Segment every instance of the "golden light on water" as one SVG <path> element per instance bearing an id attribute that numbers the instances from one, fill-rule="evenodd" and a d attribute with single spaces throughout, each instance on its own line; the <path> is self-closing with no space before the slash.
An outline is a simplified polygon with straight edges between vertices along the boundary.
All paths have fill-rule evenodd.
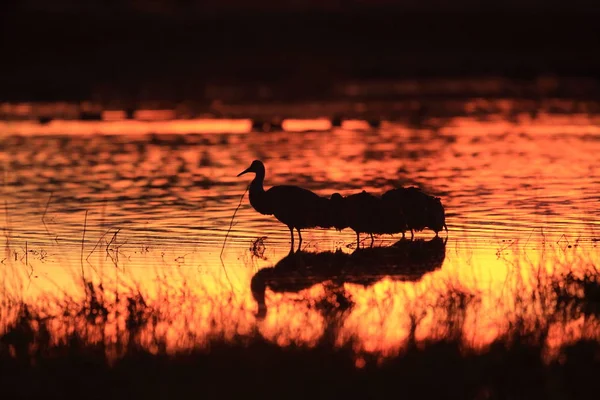
<path id="1" fill-rule="evenodd" d="M 125 120 L 127 119 L 127 115 L 125 111 L 119 110 L 104 110 L 101 116 L 103 121 L 120 121 Z"/>
<path id="2" fill-rule="evenodd" d="M 170 351 L 200 345 L 217 332 L 230 338 L 255 331 L 279 345 L 315 345 L 321 337 L 334 331 L 338 345 L 351 341 L 357 350 L 386 356 L 400 353 L 411 336 L 418 342 L 458 335 L 468 349 L 482 349 L 507 332 L 520 319 L 529 324 L 549 324 L 548 352 L 580 337 L 598 338 L 597 320 L 581 317 L 557 321 L 545 314 L 555 303 L 552 284 L 568 272 L 581 275 L 599 266 L 597 247 L 600 227 L 597 196 L 600 173 L 597 166 L 600 130 L 593 116 L 555 116 L 547 114 L 534 119 L 452 118 L 440 127 L 416 129 L 401 123 L 385 123 L 379 131 L 349 120 L 333 130 L 329 121 L 286 121 L 284 129 L 298 132 L 250 133 L 251 121 L 203 120 L 147 121 L 119 120 L 123 115 L 112 115 L 116 121 L 53 121 L 44 125 L 16 121 L 0 123 L 3 250 L 1 257 L 3 294 L 57 313 L 66 298 L 80 305 L 86 295 L 81 276 L 102 286 L 108 303 L 139 293 L 159 318 L 139 333 L 150 349 L 152 334 L 165 337 Z M 262 318 L 251 283 L 259 272 L 271 267 L 275 272 L 289 250 L 289 230 L 272 217 L 260 215 L 250 207 L 246 194 L 230 228 L 231 218 L 252 176 L 236 177 L 255 159 L 262 159 L 267 167 L 266 185 L 297 184 L 324 196 L 354 193 L 363 189 L 378 195 L 393 187 L 415 185 L 443 199 L 450 231 L 442 263 L 415 275 L 398 272 L 363 281 L 350 276 L 326 276 L 313 284 L 277 286 L 275 281 L 265 280 L 264 297 L 266 312 Z M 303 231 L 305 251 L 316 253 L 340 250 L 346 255 L 354 251 L 355 235 L 349 228 L 339 233 L 333 229 Z M 123 329 L 126 303 L 121 303 L 121 315 L 109 314 L 103 340 L 113 340 Z M 376 237 L 376 246 L 387 247 L 400 238 Z M 423 231 L 417 238 L 430 241 L 434 234 Z M 53 329 L 66 335 L 58 322 Z M 15 316 L 0 314 L 5 322 Z"/>
<path id="3" fill-rule="evenodd" d="M 283 130 L 288 131 L 299 131 L 318 130 L 325 131 L 331 129 L 331 122 L 327 119 L 305 120 L 287 119 L 282 122 L 282 126 Z"/>
<path id="4" fill-rule="evenodd" d="M 251 125 L 251 120 L 196 119 L 184 120 L 163 120 L 159 118 L 155 121 L 142 114 L 145 120 L 121 120 L 118 115 L 108 114 L 107 119 L 115 118 L 115 121 L 80 121 L 56 120 L 43 125 L 32 122 L 22 121 L 0 122 L 0 130 L 6 134 L 33 135 L 89 135 L 93 134 L 114 135 L 126 133 L 130 135 L 143 134 L 184 134 L 192 132 L 213 133 L 245 133 L 250 131 Z"/>
<path id="5" fill-rule="evenodd" d="M 176 113 L 172 110 L 145 110 L 141 109 L 136 111 L 133 116 L 136 120 L 147 121 L 175 120 L 176 118 Z"/>

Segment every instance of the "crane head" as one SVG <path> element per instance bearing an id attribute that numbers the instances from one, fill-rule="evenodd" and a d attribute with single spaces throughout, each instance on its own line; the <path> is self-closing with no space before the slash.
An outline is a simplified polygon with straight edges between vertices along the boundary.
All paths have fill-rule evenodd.
<path id="1" fill-rule="evenodd" d="M 254 172 L 256 174 L 260 173 L 262 170 L 264 174 L 264 164 L 259 160 L 254 160 L 250 166 L 246 169 L 237 175 L 238 177 L 242 175 L 250 172 Z"/>

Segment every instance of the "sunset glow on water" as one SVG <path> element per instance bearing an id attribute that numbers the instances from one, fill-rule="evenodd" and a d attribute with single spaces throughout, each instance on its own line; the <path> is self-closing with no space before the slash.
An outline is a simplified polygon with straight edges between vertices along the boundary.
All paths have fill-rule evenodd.
<path id="1" fill-rule="evenodd" d="M 598 191 L 600 187 L 600 130 L 597 117 L 582 114 L 558 115 L 543 113 L 534 118 L 526 114 L 510 120 L 501 115 L 461 116 L 439 120 L 433 118 L 419 128 L 396 122 L 374 129 L 359 120 L 332 129 L 328 120 L 284 122 L 285 132 L 250 133 L 250 121 L 54 121 L 46 125 L 27 122 L 0 122 L 1 220 L 3 231 L 2 275 L 3 297 L 26 300 L 52 315 L 65 298 L 80 299 L 85 296 L 82 277 L 102 285 L 107 301 L 114 301 L 118 293 L 139 293 L 160 318 L 154 324 L 154 333 L 166 339 L 171 351 L 202 345 L 211 334 L 242 335 L 255 331 L 282 346 L 292 343 L 313 345 L 334 325 L 339 345 L 353 339 L 357 351 L 389 355 L 398 354 L 412 334 L 419 342 L 448 336 L 448 308 L 461 309 L 460 338 L 468 349 L 481 349 L 506 332 L 520 316 L 533 326 L 541 321 L 551 326 L 547 344 L 549 351 L 582 337 L 600 339 L 600 328 L 594 316 L 553 322 L 543 313 L 552 301 L 552 277 L 593 271 L 599 266 L 600 213 Z M 250 207 L 247 194 L 231 220 L 253 174 L 236 177 L 257 158 L 266 164 L 265 187 L 292 183 L 328 197 L 335 192 L 346 195 L 364 190 L 379 195 L 394 187 L 417 186 L 427 193 L 441 197 L 447 215 L 448 239 L 426 266 L 408 268 L 402 260 L 386 269 L 376 264 L 362 276 L 321 274 L 317 280 L 283 274 L 293 283 L 277 284 L 277 271 L 264 280 L 258 272 L 282 263 L 289 250 L 289 230 L 272 216 L 263 216 Z M 353 230 L 304 230 L 303 250 L 310 253 L 341 251 L 349 256 L 356 248 Z M 105 341 L 118 334 L 122 317 L 110 314 Z M 264 285 L 264 315 L 260 316 L 257 295 L 250 289 L 253 280 Z M 384 249 L 401 239 L 400 235 L 376 237 L 375 247 Z M 418 244 L 433 240 L 433 231 L 417 233 Z M 0 312 L 5 323 L 15 316 Z M 57 322 L 56 335 L 65 333 Z"/>

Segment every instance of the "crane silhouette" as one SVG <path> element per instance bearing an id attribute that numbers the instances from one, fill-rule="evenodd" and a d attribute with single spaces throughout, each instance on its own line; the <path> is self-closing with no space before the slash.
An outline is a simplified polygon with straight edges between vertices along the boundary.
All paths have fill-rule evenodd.
<path id="1" fill-rule="evenodd" d="M 320 196 L 309 190 L 291 185 L 282 185 L 274 186 L 265 191 L 263 186 L 265 175 L 265 166 L 260 160 L 254 160 L 248 168 L 240 173 L 237 177 L 252 172 L 256 174 L 250 185 L 249 194 L 250 203 L 255 210 L 264 215 L 272 215 L 289 228 L 291 237 L 290 253 L 294 253 L 294 228 L 298 233 L 299 238 L 298 251 L 302 243 L 301 229 L 320 227 L 327 228 L 331 227 L 329 212 L 329 199 Z"/>
<path id="2" fill-rule="evenodd" d="M 406 223 L 411 232 L 411 237 L 414 237 L 414 231 L 420 231 L 426 228 L 432 229 L 436 235 L 443 229 L 448 230 L 445 221 L 445 212 L 441 202 L 440 198 L 428 195 L 416 187 L 402 188 L 392 189 L 383 194 L 382 200 L 390 205 L 394 204 L 402 210 L 406 218 Z"/>
<path id="3" fill-rule="evenodd" d="M 366 233 L 370 234 L 372 247 L 374 241 L 373 234 L 387 234 L 402 233 L 403 237 L 407 227 L 403 212 L 398 205 L 371 194 L 363 190 L 362 192 L 343 197 L 338 193 L 334 193 L 331 197 L 332 223 L 335 228 L 339 230 L 349 227 L 355 231 L 357 236 L 357 249 L 359 248 L 360 238 L 360 233 Z"/>
<path id="4" fill-rule="evenodd" d="M 334 193 L 331 197 L 332 206 L 331 209 L 336 211 L 334 226 L 339 230 L 349 227 L 355 231 L 357 239 L 357 249 L 359 248 L 360 242 L 360 233 L 369 233 L 371 236 L 371 244 L 373 244 L 373 234 L 377 229 L 381 216 L 380 209 L 381 203 L 380 199 L 370 194 L 363 190 L 362 192 L 343 197 L 338 193 Z"/>

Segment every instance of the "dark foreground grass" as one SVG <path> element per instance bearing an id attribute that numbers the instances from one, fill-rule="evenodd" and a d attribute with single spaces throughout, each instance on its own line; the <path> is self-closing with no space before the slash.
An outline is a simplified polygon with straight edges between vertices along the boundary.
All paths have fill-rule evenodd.
<path id="1" fill-rule="evenodd" d="M 151 352 L 141 345 L 140 330 L 149 320 L 135 322 L 133 315 L 127 317 L 126 329 L 116 344 L 86 336 L 88 326 L 77 328 L 57 342 L 53 341 L 46 321 L 21 303 L 18 317 L 0 337 L 0 398 L 121 399 L 241 398 L 246 397 L 277 398 L 384 398 L 531 399 L 538 398 L 561 399 L 597 398 L 600 388 L 600 344 L 593 340 L 581 340 L 562 348 L 559 356 L 544 362 L 545 342 L 548 334 L 547 325 L 532 331 L 524 328 L 524 323 L 516 323 L 511 330 L 482 351 L 466 349 L 455 329 L 443 339 L 418 343 L 414 338 L 414 325 L 406 347 L 400 354 L 382 359 L 372 354 L 357 354 L 355 343 L 351 340 L 342 346 L 334 345 L 335 335 L 325 334 L 315 346 L 293 345 L 282 347 L 262 337 L 258 332 L 227 339 L 215 334 L 197 348 L 172 354 L 160 338 L 154 338 L 155 350 Z M 88 305 L 81 305 L 87 312 L 90 327 L 102 325 L 102 315 Z M 137 307 L 129 307 L 130 314 L 140 314 Z M 116 357 L 106 356 L 116 351 L 120 354 Z"/>
<path id="2" fill-rule="evenodd" d="M 497 341 L 486 352 L 465 354 L 458 342 L 448 341 L 427 344 L 423 347 L 412 346 L 400 355 L 379 364 L 368 359 L 364 368 L 355 368 L 355 356 L 350 345 L 336 349 L 323 341 L 313 348 L 295 347 L 280 347 L 257 336 L 229 341 L 215 339 L 210 342 L 210 351 L 201 350 L 172 355 L 152 354 L 134 347 L 112 365 L 107 362 L 103 346 L 86 344 L 74 337 L 70 342 L 33 357 L 28 363 L 11 357 L 4 351 L 0 357 L 0 381 L 2 398 L 104 398 L 115 399 L 146 398 L 241 398 L 246 396 L 269 398 L 369 398 L 400 397 L 480 399 L 495 398 L 595 398 L 600 388 L 599 344 L 585 341 L 564 348 L 561 360 L 548 364 L 541 362 L 541 347 L 523 340 L 508 345 L 504 340 Z"/>

